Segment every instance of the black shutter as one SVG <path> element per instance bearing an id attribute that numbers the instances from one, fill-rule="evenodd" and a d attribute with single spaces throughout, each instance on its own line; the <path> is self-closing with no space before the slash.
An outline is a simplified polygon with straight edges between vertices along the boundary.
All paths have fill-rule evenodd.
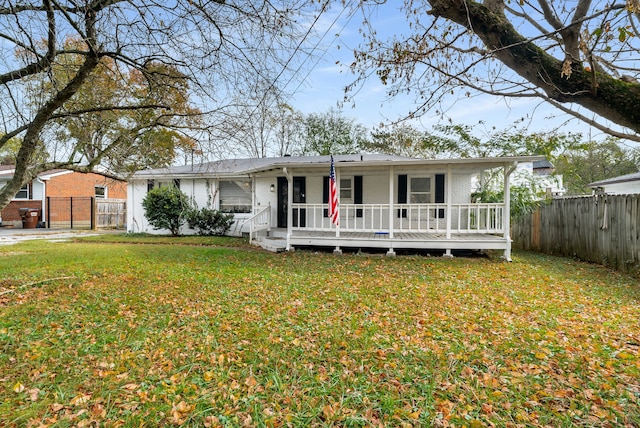
<path id="1" fill-rule="evenodd" d="M 354 204 L 363 204 L 363 176 L 354 176 Z M 356 211 L 356 217 L 363 218 L 363 209 L 359 208 Z"/>
<path id="2" fill-rule="evenodd" d="M 154 181 L 153 179 L 149 179 L 147 183 L 147 192 L 153 190 L 154 186 Z"/>
<path id="3" fill-rule="evenodd" d="M 435 203 L 445 203 L 445 174 L 435 174 Z M 438 209 L 438 218 L 444 218 L 444 209 Z"/>
<path id="4" fill-rule="evenodd" d="M 398 191 L 397 200 L 398 204 L 407 204 L 407 189 L 408 179 L 407 175 L 398 175 Z M 407 218 L 407 210 L 405 209 L 399 210 L 397 212 L 398 217 Z"/>
<path id="5" fill-rule="evenodd" d="M 177 189 L 180 189 L 180 179 L 174 179 L 173 181 L 174 185 Z"/>
<path id="6" fill-rule="evenodd" d="M 328 204 L 329 200 L 329 176 L 324 176 L 323 179 L 323 204 Z M 328 209 L 326 208 L 324 209 L 323 210 L 323 215 L 324 217 L 328 217 Z"/>

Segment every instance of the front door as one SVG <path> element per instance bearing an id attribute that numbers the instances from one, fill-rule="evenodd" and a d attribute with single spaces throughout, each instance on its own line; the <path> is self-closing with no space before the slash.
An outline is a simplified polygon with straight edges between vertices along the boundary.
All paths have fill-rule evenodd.
<path id="1" fill-rule="evenodd" d="M 277 202 L 278 206 L 277 215 L 277 226 L 280 228 L 287 228 L 288 198 L 288 183 L 286 177 L 278 177 L 277 182 Z M 306 203 L 306 177 L 293 177 L 293 203 Z M 293 209 L 293 227 L 306 227 L 306 209 Z"/>

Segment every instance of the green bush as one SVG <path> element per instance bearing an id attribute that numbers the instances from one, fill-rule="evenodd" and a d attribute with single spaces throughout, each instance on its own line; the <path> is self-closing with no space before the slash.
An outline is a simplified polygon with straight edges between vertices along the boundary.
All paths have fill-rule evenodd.
<path id="1" fill-rule="evenodd" d="M 175 236 L 179 235 L 181 226 L 185 223 L 187 213 L 190 211 L 188 197 L 176 187 L 170 187 L 163 187 L 150 190 L 142 202 L 145 212 L 145 216 L 154 229 L 167 229 Z"/>
<path id="2" fill-rule="evenodd" d="M 221 236 L 226 234 L 230 228 L 234 220 L 233 214 L 224 213 L 218 210 L 206 208 L 199 209 L 193 208 L 188 212 L 186 220 L 189 227 L 194 230 L 200 235 L 213 236 Z"/>
<path id="3" fill-rule="evenodd" d="M 547 203 L 544 192 L 536 189 L 535 183 L 527 185 L 517 185 L 511 186 L 510 193 L 510 198 L 511 218 L 518 218 L 524 215 L 535 211 L 541 206 Z M 497 190 L 484 187 L 480 191 L 472 193 L 472 202 L 491 203 L 500 203 L 504 202 L 504 189 Z"/>

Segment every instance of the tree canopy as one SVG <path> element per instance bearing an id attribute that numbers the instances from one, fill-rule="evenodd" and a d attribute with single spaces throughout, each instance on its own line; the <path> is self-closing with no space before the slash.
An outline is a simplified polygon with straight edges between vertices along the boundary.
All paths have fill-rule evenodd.
<path id="1" fill-rule="evenodd" d="M 190 106 L 188 79 L 173 66 L 150 61 L 142 70 L 133 68 L 123 73 L 112 58 L 104 57 L 72 98 L 67 101 L 59 110 L 58 118 L 53 119 L 49 125 L 49 143 L 42 146 L 44 156 L 51 155 L 57 159 L 66 159 L 70 164 L 79 163 L 89 167 L 98 163 L 114 173 L 124 174 L 148 167 L 161 167 L 171 165 L 179 150 L 188 151 L 195 149 L 195 142 L 184 130 L 202 127 L 201 111 Z M 34 76 L 26 87 L 25 93 L 36 107 L 43 96 L 55 92 L 54 82 L 62 86 L 75 74 L 82 60 L 82 55 L 73 52 L 80 50 L 82 42 L 68 39 L 65 44 L 66 55 L 61 54 L 55 59 L 50 72 L 54 74 L 53 80 L 42 74 Z M 114 108 L 105 109 L 106 105 Z"/>
<path id="2" fill-rule="evenodd" d="M 85 172 L 91 171 L 106 155 L 128 156 L 127 149 L 133 146 L 145 147 L 145 138 L 175 139 L 179 134 L 188 137 L 215 124 L 213 119 L 203 121 L 200 128 L 186 130 L 181 124 L 167 122 L 170 115 L 186 117 L 191 113 L 175 110 L 176 102 L 165 97 L 184 93 L 184 89 L 195 95 L 196 105 L 204 113 L 215 113 L 250 82 L 265 81 L 273 85 L 277 78 L 296 65 L 293 59 L 308 29 L 299 14 L 311 12 L 315 2 L 304 0 L 256 1 L 174 0 L 170 2 L 154 2 L 143 0 L 62 0 L 8 1 L 0 4 L 0 92 L 0 109 L 3 119 L 0 141 L 0 151 L 10 141 L 19 141 L 14 179 L 0 190 L 0 207 L 4 207 L 22 185 L 45 169 L 64 168 Z M 132 122 L 141 123 L 144 115 L 152 115 L 152 123 L 165 120 L 164 127 L 154 129 L 155 136 L 131 125 L 127 138 L 109 139 L 109 143 L 88 145 L 86 138 L 78 138 L 82 121 L 101 112 L 108 114 L 125 110 L 137 118 Z M 84 105 L 80 95 L 92 94 L 92 85 L 101 67 L 107 67 L 112 75 L 124 82 L 136 79 L 135 88 L 123 96 L 106 97 L 91 105 Z M 76 123 L 77 131 L 71 139 L 84 146 L 57 144 L 55 132 L 65 120 Z M 36 98 L 24 95 L 35 81 L 45 89 Z M 73 56 L 72 66 L 64 73 L 57 72 L 55 68 Z M 43 162 L 41 147 L 45 145 L 47 156 Z M 132 107 L 132 97 L 138 97 L 136 105 Z"/>
<path id="3" fill-rule="evenodd" d="M 582 194 L 592 192 L 588 187 L 589 183 L 622 175 L 638 172 L 640 167 L 640 151 L 623 147 L 613 138 L 609 138 L 604 141 L 590 141 L 586 143 L 578 150 L 570 150 L 556 157 L 555 161 L 556 173 L 563 175 L 565 186 L 570 194 Z"/>
<path id="4" fill-rule="evenodd" d="M 368 132 L 364 126 L 358 123 L 353 119 L 343 116 L 341 112 L 333 109 L 320 114 L 311 114 L 306 116 L 304 120 L 304 154 L 311 155 L 348 154 L 352 154 L 360 152 L 361 148 L 367 146 L 367 136 Z"/>
<path id="5" fill-rule="evenodd" d="M 403 9 L 410 23 L 411 33 L 387 39 L 377 33 L 370 21 L 365 20 L 362 32 L 367 39 L 357 52 L 353 68 L 361 80 L 367 78 L 373 69 L 380 80 L 387 85 L 390 96 L 403 92 L 410 92 L 416 95 L 417 106 L 410 116 L 441 111 L 441 101 L 453 93 L 463 97 L 479 92 L 509 98 L 538 98 L 599 129 L 617 137 L 640 141 L 640 67 L 638 29 L 640 3 L 636 0 L 601 2 L 586 0 L 569 1 L 439 0 L 405 0 Z"/>

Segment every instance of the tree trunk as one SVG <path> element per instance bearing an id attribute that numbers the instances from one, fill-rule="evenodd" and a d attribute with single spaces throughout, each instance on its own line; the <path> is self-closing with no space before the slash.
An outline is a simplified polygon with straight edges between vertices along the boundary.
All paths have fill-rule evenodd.
<path id="1" fill-rule="evenodd" d="M 37 176 L 40 171 L 31 162 L 38 149 L 38 143 L 42 130 L 52 114 L 76 93 L 91 71 L 95 69 L 99 62 L 98 56 L 88 55 L 84 63 L 75 76 L 66 87 L 60 91 L 48 102 L 40 109 L 28 127 L 24 138 L 16 159 L 15 171 L 12 179 L 0 191 L 0 210 L 4 208 L 11 200 L 22 186 Z"/>

